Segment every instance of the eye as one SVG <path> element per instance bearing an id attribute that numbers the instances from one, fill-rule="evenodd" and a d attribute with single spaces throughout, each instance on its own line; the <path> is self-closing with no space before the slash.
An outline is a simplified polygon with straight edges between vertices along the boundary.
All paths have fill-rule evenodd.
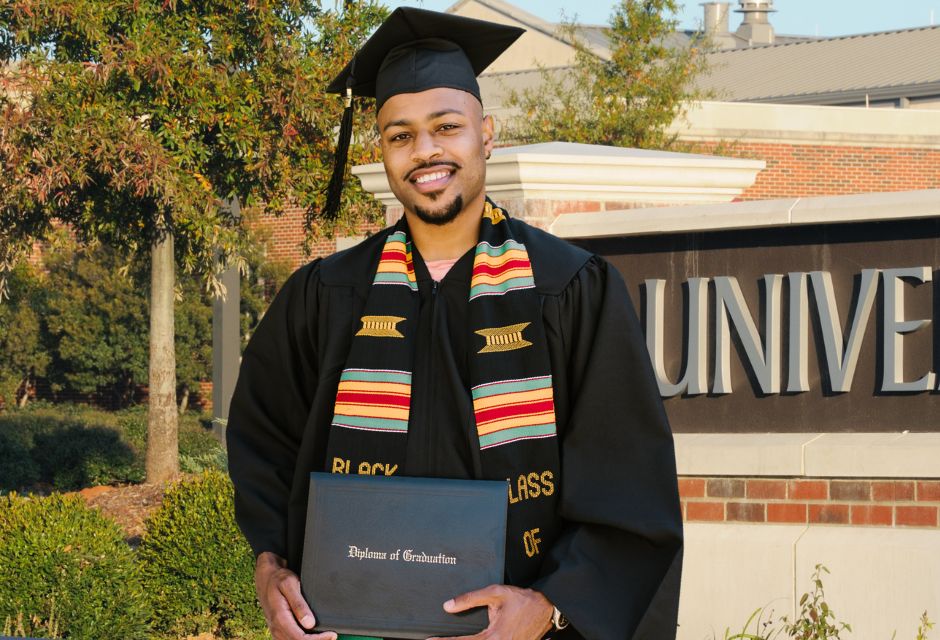
<path id="1" fill-rule="evenodd" d="M 460 128 L 460 125 L 455 123 L 444 123 L 438 127 L 438 131 L 452 131 Z"/>
<path id="2" fill-rule="evenodd" d="M 389 138 L 389 142 L 400 142 L 405 140 L 410 137 L 408 133 L 404 132 L 399 133 L 395 134 Z"/>

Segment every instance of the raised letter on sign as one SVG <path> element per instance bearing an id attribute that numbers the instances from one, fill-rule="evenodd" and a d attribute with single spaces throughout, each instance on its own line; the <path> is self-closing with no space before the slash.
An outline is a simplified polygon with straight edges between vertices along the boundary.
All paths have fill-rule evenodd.
<path id="1" fill-rule="evenodd" d="M 788 273 L 789 289 L 789 339 L 788 362 L 788 376 L 787 391 L 792 393 L 809 391 L 808 372 L 808 293 L 806 273 L 798 272 Z"/>
<path id="2" fill-rule="evenodd" d="M 903 350 L 902 339 L 904 334 L 910 333 L 930 323 L 929 319 L 904 321 L 904 296 L 903 279 L 910 279 L 920 283 L 929 282 L 933 279 L 931 269 L 927 267 L 913 267 L 910 268 L 886 269 L 882 271 L 884 303 L 883 318 L 883 341 L 884 349 L 882 391 L 889 392 L 916 392 L 934 390 L 935 376 L 934 372 L 929 372 L 916 381 L 904 382 Z"/>
<path id="3" fill-rule="evenodd" d="M 686 361 L 682 378 L 675 383 L 671 383 L 665 370 L 664 355 L 664 299 L 665 279 L 650 279 L 645 281 L 647 297 L 646 322 L 646 340 L 661 396 L 670 397 L 686 392 L 691 395 L 707 393 L 707 300 L 708 278 L 689 278 L 688 283 L 689 296 L 687 314 L 688 342 L 685 346 L 686 352 Z"/>
<path id="4" fill-rule="evenodd" d="M 858 300 L 853 315 L 848 336 L 844 341 L 830 272 L 812 271 L 810 276 L 822 331 L 831 391 L 836 392 L 846 392 L 850 390 L 861 347 L 877 288 L 878 269 L 866 269 L 861 272 L 861 281 Z"/>
<path id="5" fill-rule="evenodd" d="M 715 311 L 716 315 L 715 332 L 715 377 L 712 391 L 717 394 L 731 393 L 730 356 L 731 344 L 729 324 L 733 324 L 743 346 L 750 367 L 763 394 L 780 393 L 780 368 L 781 334 L 780 306 L 782 274 L 769 274 L 764 276 L 765 298 L 764 316 L 765 336 L 763 346 L 756 326 L 747 307 L 736 277 L 714 277 L 716 296 Z"/>

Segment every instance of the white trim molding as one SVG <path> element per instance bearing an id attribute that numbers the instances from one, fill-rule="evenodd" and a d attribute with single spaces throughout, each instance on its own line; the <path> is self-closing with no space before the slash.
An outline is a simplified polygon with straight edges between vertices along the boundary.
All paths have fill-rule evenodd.
<path id="1" fill-rule="evenodd" d="M 759 171 L 766 167 L 765 161 L 694 154 L 654 151 L 570 143 L 553 142 L 496 149 L 487 163 L 486 191 L 497 202 L 511 200 L 596 201 L 601 202 L 667 204 L 692 204 L 730 202 L 753 184 Z M 386 206 L 401 206 L 391 191 L 382 163 L 355 166 L 352 171 L 360 180 L 365 190 L 371 193 Z"/>
<path id="2" fill-rule="evenodd" d="M 940 217 L 940 189 L 781 199 L 676 207 L 652 207 L 614 211 L 562 214 L 550 225 L 550 231 L 557 236 L 570 239 L 743 229 L 797 225 L 880 221 Z"/>

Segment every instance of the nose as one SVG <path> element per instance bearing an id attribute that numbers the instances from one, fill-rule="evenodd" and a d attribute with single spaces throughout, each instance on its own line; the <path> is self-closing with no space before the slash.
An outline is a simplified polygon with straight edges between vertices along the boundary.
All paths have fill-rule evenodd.
<path id="1" fill-rule="evenodd" d="M 443 151 L 435 137 L 427 132 L 417 133 L 412 150 L 412 161 L 418 163 L 426 162 L 434 158 L 442 155 Z"/>

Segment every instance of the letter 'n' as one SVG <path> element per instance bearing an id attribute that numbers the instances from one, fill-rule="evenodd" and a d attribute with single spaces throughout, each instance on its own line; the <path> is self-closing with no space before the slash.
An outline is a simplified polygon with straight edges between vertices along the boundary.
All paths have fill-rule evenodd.
<path id="1" fill-rule="evenodd" d="M 764 276 L 765 297 L 764 314 L 765 335 L 762 346 L 759 333 L 745 301 L 736 277 L 714 277 L 716 298 L 715 307 L 715 332 L 714 377 L 713 392 L 717 394 L 731 393 L 730 357 L 731 343 L 730 325 L 734 325 L 752 371 L 762 392 L 766 394 L 780 393 L 781 383 L 780 363 L 781 345 L 781 302 L 782 274 L 769 274 Z"/>

